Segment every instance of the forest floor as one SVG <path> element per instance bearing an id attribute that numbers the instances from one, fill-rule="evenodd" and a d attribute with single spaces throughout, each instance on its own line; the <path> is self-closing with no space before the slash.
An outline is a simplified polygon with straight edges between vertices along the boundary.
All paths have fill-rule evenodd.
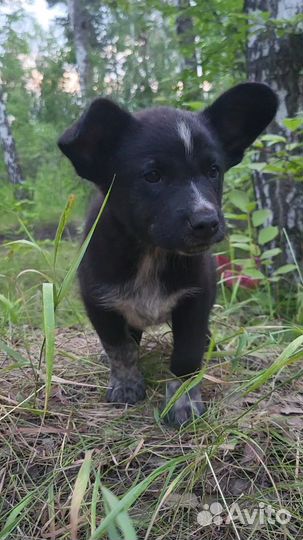
<path id="1" fill-rule="evenodd" d="M 100 361 L 100 346 L 95 334 L 82 325 L 57 330 L 55 359 L 50 400 L 44 412 L 45 388 L 44 366 L 39 363 L 43 332 L 23 325 L 13 339 L 6 336 L 7 351 L 0 352 L 0 413 L 1 419 L 0 488 L 2 493 L 0 507 L 1 539 L 26 540 L 107 538 L 133 540 L 113 526 L 104 533 L 99 527 L 105 514 L 115 511 L 116 500 L 109 507 L 103 490 L 105 486 L 122 501 L 123 509 L 127 510 L 140 540 L 153 540 L 298 539 L 303 533 L 303 495 L 302 484 L 303 382 L 295 362 L 281 370 L 257 388 L 247 386 L 277 359 L 285 347 L 284 339 L 288 331 L 278 323 L 242 327 L 239 320 L 223 316 L 218 306 L 213 317 L 217 348 L 210 356 L 205 368 L 203 386 L 207 410 L 205 416 L 178 430 L 166 426 L 159 418 L 165 391 L 165 380 L 169 377 L 168 359 L 171 348 L 171 334 L 168 326 L 145 335 L 141 353 L 141 364 L 147 383 L 147 399 L 139 405 L 118 409 L 104 402 L 109 370 L 106 361 Z M 127 527 L 127 516 L 115 524 Z"/>

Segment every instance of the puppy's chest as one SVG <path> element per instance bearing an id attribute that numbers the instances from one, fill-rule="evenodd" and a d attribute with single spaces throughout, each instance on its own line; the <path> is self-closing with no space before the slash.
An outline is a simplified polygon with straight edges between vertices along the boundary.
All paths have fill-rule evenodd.
<path id="1" fill-rule="evenodd" d="M 114 309 L 123 315 L 130 325 L 140 329 L 169 320 L 172 310 L 183 296 L 191 294 L 197 289 L 191 288 L 183 288 L 169 294 L 166 290 L 161 278 L 161 273 L 165 265 L 165 261 L 164 256 L 150 255 L 146 255 L 142 260 L 138 268 L 136 276 L 131 280 L 120 286 L 108 287 L 103 292 L 100 299 L 103 306 Z"/>

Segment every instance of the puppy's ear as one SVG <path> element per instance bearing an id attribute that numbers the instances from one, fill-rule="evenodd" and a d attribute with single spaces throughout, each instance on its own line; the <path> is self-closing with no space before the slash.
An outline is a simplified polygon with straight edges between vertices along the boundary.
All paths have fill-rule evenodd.
<path id="1" fill-rule="evenodd" d="M 242 160 L 245 149 L 249 146 L 274 118 L 278 107 L 278 100 L 276 95 L 267 85 L 259 83 L 244 83 L 236 86 L 224 93 L 208 108 L 201 113 L 202 120 L 207 123 L 217 136 L 222 144 L 225 155 L 227 169 L 237 164 Z"/>
<path id="2" fill-rule="evenodd" d="M 122 136 L 136 121 L 132 115 L 108 99 L 102 98 L 97 98 L 88 108 L 83 114 L 78 121 L 65 131 L 58 141 L 58 145 L 61 150 L 70 160 L 79 176 L 85 178 L 105 187 L 105 182 L 108 186 L 112 178 L 108 175 L 113 175 L 115 171 L 111 162 L 111 158 L 113 153 L 116 149 Z"/>

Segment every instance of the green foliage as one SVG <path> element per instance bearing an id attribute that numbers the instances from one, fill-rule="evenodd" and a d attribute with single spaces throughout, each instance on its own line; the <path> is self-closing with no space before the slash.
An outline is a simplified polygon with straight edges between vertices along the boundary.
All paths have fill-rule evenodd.
<path id="1" fill-rule="evenodd" d="M 85 4 L 88 16 L 90 59 L 92 71 L 91 97 L 101 94 L 113 97 L 131 109 L 164 104 L 183 106 L 198 112 L 224 89 L 244 78 L 247 22 L 242 0 L 220 0 L 187 2 L 120 0 L 116 2 L 94 0 Z M 7 94 L 7 108 L 11 118 L 13 132 L 26 182 L 23 186 L 15 188 L 8 183 L 6 168 L 0 152 L 0 234 L 3 240 L 53 238 L 65 200 L 75 192 L 76 202 L 72 214 L 74 232 L 81 232 L 84 212 L 91 194 L 90 186 L 76 176 L 70 164 L 59 153 L 56 142 L 63 129 L 80 113 L 79 97 L 76 92 L 76 60 L 73 38 L 66 12 L 45 32 L 25 10 L 26 3 L 18 2 L 13 6 L 6 2 L 6 12 L 0 12 L 2 27 L 0 55 L 1 79 Z M 294 294 L 286 310 L 282 299 L 284 286 L 289 286 L 292 276 L 299 276 L 298 265 L 279 263 L 281 250 L 271 244 L 282 232 L 269 222 L 270 215 L 268 209 L 257 207 L 253 190 L 252 175 L 260 172 L 273 178 L 303 180 L 302 142 L 303 116 L 284 119 L 285 133 L 267 133 L 260 138 L 243 163 L 227 175 L 225 185 L 225 208 L 230 230 L 227 251 L 234 265 L 240 260 L 247 276 L 258 278 L 262 292 L 254 291 L 252 298 L 261 299 L 267 312 L 295 317 L 300 312 L 301 293 L 296 284 L 291 285 Z M 24 295 L 25 284 L 30 288 L 25 300 L 28 306 L 36 306 L 42 299 L 37 287 L 43 275 L 51 275 L 48 263 L 53 247 L 51 242 L 38 243 L 41 251 L 24 243 L 5 245 L 3 257 L 0 298 L 2 320 L 13 325 L 26 318 L 19 290 L 14 290 L 16 276 Z M 255 12 L 251 23 L 276 27 L 279 32 L 298 32 L 301 15 L 288 22 L 270 20 L 267 12 Z M 192 21 L 187 36 L 177 35 L 176 25 L 182 18 Z M 68 266 L 72 246 L 66 248 L 66 258 L 59 252 L 62 275 Z M 238 282 L 231 294 L 232 302 L 247 295 Z M 57 0 L 49 0 L 49 5 L 59 4 Z M 31 265 L 25 264 L 28 257 Z"/>
<path id="2" fill-rule="evenodd" d="M 55 274 L 53 267 L 54 243 L 48 239 L 38 243 L 24 240 L 0 245 L 1 264 L 0 285 L 0 333 L 5 332 L 8 327 L 17 329 L 27 324 L 34 328 L 42 326 L 42 315 L 41 311 L 42 299 L 42 284 L 46 281 L 53 282 L 60 284 L 69 268 L 78 244 L 71 241 L 62 240 L 56 261 Z M 84 310 L 77 291 L 77 287 L 74 282 L 73 293 L 61 303 L 56 316 L 58 326 L 79 324 L 85 321 Z"/>
<path id="3" fill-rule="evenodd" d="M 1 420 L 5 481 L 1 476 L 0 539 L 72 537 L 118 539 L 191 537 L 197 535 L 196 508 L 185 498 L 209 504 L 209 494 L 223 496 L 214 486 L 226 486 L 228 494 L 244 479 L 242 502 L 250 506 L 270 502 L 290 509 L 292 516 L 288 537 L 300 537 L 302 499 L 299 467 L 302 451 L 298 435 L 302 427 L 302 408 L 297 396 L 303 369 L 294 370 L 302 358 L 303 290 L 302 272 L 297 262 L 280 263 L 281 249 L 271 244 L 282 233 L 270 221 L 270 210 L 257 207 L 252 180 L 254 173 L 303 182 L 303 116 L 284 119 L 285 132 L 264 134 L 242 163 L 226 176 L 224 201 L 229 233 L 226 242 L 218 248 L 230 259 L 231 287 L 223 275 L 220 280 L 218 302 L 212 314 L 212 339 L 202 371 L 184 383 L 161 414 L 158 410 L 166 375 L 163 359 L 171 352 L 167 338 L 155 352 L 145 349 L 147 371 L 156 357 L 158 367 L 148 379 L 153 391 L 146 404 L 124 410 L 108 410 L 103 401 L 109 370 L 99 362 L 91 336 L 85 333 L 86 319 L 74 277 L 90 238 L 79 248 L 84 212 L 91 194 L 90 186 L 78 177 L 55 145 L 59 135 L 81 112 L 80 101 L 76 91 L 76 60 L 73 39 L 66 13 L 45 32 L 25 10 L 27 1 L 1 0 L 0 71 L 15 140 L 26 182 L 17 188 L 9 184 L 5 164 L 0 149 L 0 296 Z M 146 106 L 166 104 L 199 111 L 220 92 L 245 77 L 245 50 L 247 23 L 242 0 L 197 0 L 193 2 L 126 0 L 93 0 L 84 3 L 89 15 L 89 41 L 92 72 L 91 96 L 109 95 L 133 110 Z M 176 398 L 201 381 L 211 384 L 205 395 L 220 394 L 220 399 L 210 403 L 205 418 L 195 419 L 176 434 L 159 423 Z M 257 30 L 274 28 L 282 36 L 301 32 L 302 14 L 290 21 L 272 20 L 267 12 L 256 12 L 252 18 Z M 186 39 L 175 34 L 178 18 L 191 18 L 192 28 Z M 76 335 L 76 349 L 66 351 L 59 339 L 64 326 L 69 348 L 71 334 Z M 218 536 L 218 525 L 198 529 L 202 540 Z M 271 540 L 282 532 L 263 526 L 264 539 Z M 243 277 L 256 281 L 255 288 L 245 289 L 240 281 Z M 79 345 L 79 338 L 93 346 L 87 357 Z M 196 68 L 188 68 L 195 52 Z M 279 414 L 278 394 L 285 413 Z M 239 526 L 240 534 L 245 536 L 248 528 Z M 150 413 L 152 399 L 155 407 L 154 419 Z M 76 237 L 66 241 L 70 229 Z M 51 6 L 60 0 L 47 0 Z M 235 531 L 226 528 L 227 536 Z"/>
<path id="4" fill-rule="evenodd" d="M 281 180 L 290 178 L 298 181 L 302 181 L 303 171 L 303 160 L 302 156 L 303 144 L 302 140 L 303 132 L 303 116 L 299 115 L 293 118 L 286 118 L 282 121 L 286 129 L 284 137 L 279 135 L 271 134 L 263 135 L 259 141 L 258 147 L 263 154 L 268 156 L 267 162 L 257 164 L 262 167 L 262 173 L 268 173 L 272 176 L 277 177 Z"/>
<path id="5" fill-rule="evenodd" d="M 278 227 L 274 226 L 269 226 L 267 227 L 266 227 L 261 230 L 260 231 L 258 235 L 258 243 L 263 246 L 265 244 L 269 242 L 278 236 L 279 232 Z"/>

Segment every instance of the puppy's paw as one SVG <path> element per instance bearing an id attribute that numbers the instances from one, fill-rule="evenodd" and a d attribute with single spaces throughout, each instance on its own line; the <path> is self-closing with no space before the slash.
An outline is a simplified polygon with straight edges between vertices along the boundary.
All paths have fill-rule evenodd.
<path id="1" fill-rule="evenodd" d="M 127 377 L 124 376 L 123 378 L 116 375 L 115 376 L 111 375 L 110 382 L 110 386 L 107 392 L 107 401 L 112 403 L 121 404 L 134 404 L 144 399 L 146 394 L 145 390 L 145 386 L 143 378 L 139 370 L 137 373 Z"/>
<path id="2" fill-rule="evenodd" d="M 175 426 L 180 426 L 196 418 L 201 416 L 206 412 L 206 408 L 201 398 L 200 384 L 193 388 L 181 396 L 174 404 L 165 416 L 164 419 L 167 424 Z M 181 382 L 177 381 L 171 381 L 167 384 L 166 391 L 166 401 L 165 405 L 167 405 L 178 389 L 181 385 Z"/>

